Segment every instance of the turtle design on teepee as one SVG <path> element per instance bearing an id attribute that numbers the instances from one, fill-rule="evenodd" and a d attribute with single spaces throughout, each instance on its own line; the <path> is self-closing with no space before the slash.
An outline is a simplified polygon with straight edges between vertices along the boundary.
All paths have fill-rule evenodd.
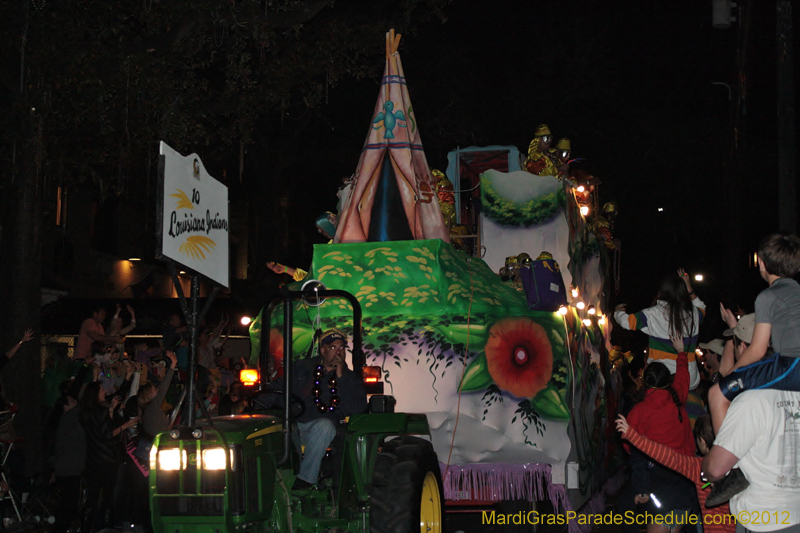
<path id="1" fill-rule="evenodd" d="M 341 213 L 334 243 L 375 242 L 437 238 L 449 243 L 449 234 L 435 198 L 435 180 L 430 171 L 421 142 L 417 120 L 414 116 L 400 57 L 397 51 L 401 35 L 391 30 L 386 35 L 386 64 L 379 94 L 367 136 L 354 178 L 350 195 Z"/>

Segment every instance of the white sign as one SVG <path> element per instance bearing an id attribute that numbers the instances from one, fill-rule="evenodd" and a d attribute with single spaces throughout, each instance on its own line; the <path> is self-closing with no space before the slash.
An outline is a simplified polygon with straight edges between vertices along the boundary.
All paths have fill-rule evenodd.
<path id="1" fill-rule="evenodd" d="M 228 193 L 227 188 L 208 174 L 199 157 L 195 154 L 184 157 L 161 141 L 160 148 L 163 182 L 160 199 L 161 205 L 159 212 L 162 227 L 157 237 L 160 242 L 160 254 L 206 276 L 227 288 L 229 284 L 229 240 Z"/>

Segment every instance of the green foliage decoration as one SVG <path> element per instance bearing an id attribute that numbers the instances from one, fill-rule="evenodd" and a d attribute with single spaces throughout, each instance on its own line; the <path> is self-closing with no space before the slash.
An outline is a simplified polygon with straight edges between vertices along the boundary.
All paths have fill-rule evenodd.
<path id="1" fill-rule="evenodd" d="M 491 180 L 481 175 L 481 188 L 482 210 L 490 218 L 499 224 L 507 226 L 515 226 L 528 227 L 546 222 L 558 213 L 561 208 L 565 206 L 566 202 L 565 193 L 561 187 L 556 191 L 532 199 L 522 204 L 518 204 L 501 197 L 491 184 Z"/>

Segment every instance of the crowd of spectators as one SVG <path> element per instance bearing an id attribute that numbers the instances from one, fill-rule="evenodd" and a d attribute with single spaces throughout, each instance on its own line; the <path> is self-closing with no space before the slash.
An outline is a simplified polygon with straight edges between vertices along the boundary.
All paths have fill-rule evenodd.
<path id="1" fill-rule="evenodd" d="M 115 313 L 106 325 L 107 310 L 100 305 L 82 322 L 71 360 L 50 360 L 44 374 L 43 427 L 45 450 L 56 501 L 54 531 L 65 532 L 78 527 L 82 533 L 113 527 L 142 532 L 148 528 L 147 481 L 150 449 L 154 436 L 180 421 L 185 409 L 174 409 L 187 383 L 188 357 L 188 329 L 177 315 L 167 316 L 163 326 L 163 341 L 126 338 L 137 326 L 133 307 L 117 305 Z M 228 371 L 228 366 L 234 366 L 222 351 L 228 336 L 223 334 L 229 321 L 224 317 L 217 324 L 200 327 L 198 333 L 202 361 L 197 365 L 199 402 L 203 402 L 209 415 L 229 414 L 244 409 L 240 404 L 241 384 L 235 382 L 236 372 Z M 0 368 L 17 353 L 20 346 L 34 337 L 31 329 L 0 360 Z"/>
<path id="2" fill-rule="evenodd" d="M 648 513 L 651 519 L 647 526 L 648 533 L 685 531 L 712 532 L 782 531 L 786 533 L 800 532 L 800 339 L 800 285 L 793 279 L 800 271 L 800 237 L 776 234 L 765 238 L 758 250 L 759 273 L 769 286 L 756 298 L 754 314 L 735 313 L 720 304 L 721 319 L 729 328 L 708 343 L 698 343 L 701 325 L 707 306 L 697 297 L 684 270 L 666 278 L 652 307 L 629 315 L 623 303 L 616 308 L 615 319 L 622 328 L 640 330 L 649 336 L 648 362 L 636 357 L 621 367 L 623 394 L 617 425 L 629 451 L 630 486 L 618 495 L 617 506 L 621 512 Z M 673 514 L 677 519 L 669 525 L 656 523 L 652 516 Z M 625 528 L 638 532 L 638 526 L 631 524 Z"/>

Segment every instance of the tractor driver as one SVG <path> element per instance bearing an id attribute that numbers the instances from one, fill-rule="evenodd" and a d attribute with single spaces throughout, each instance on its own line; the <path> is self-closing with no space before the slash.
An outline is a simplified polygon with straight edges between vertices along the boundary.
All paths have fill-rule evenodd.
<path id="1" fill-rule="evenodd" d="M 328 447 L 336 436 L 336 424 L 350 415 L 365 412 L 367 408 L 366 392 L 358 375 L 347 367 L 346 359 L 347 336 L 337 329 L 329 329 L 320 336 L 320 357 L 301 360 L 294 363 L 293 370 L 292 388 L 295 395 L 304 400 L 305 412 L 297 418 L 299 440 L 305 448 L 298 475 L 293 486 L 293 490 L 311 488 L 317 481 L 321 463 Z"/>

